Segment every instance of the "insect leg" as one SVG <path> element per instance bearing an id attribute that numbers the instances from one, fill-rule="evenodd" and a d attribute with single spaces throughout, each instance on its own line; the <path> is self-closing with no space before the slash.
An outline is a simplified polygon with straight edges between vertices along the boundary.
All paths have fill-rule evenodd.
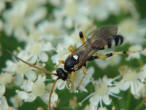
<path id="1" fill-rule="evenodd" d="M 105 59 L 112 56 L 116 55 L 129 54 L 140 52 L 145 51 L 146 49 L 142 49 L 144 50 L 132 51 L 122 51 L 110 53 L 106 54 L 102 56 L 92 56 L 87 60 L 90 61 L 91 61 L 95 59 Z"/>
<path id="2" fill-rule="evenodd" d="M 59 60 L 59 64 L 64 64 L 66 62 L 63 60 Z"/>
<path id="3" fill-rule="evenodd" d="M 60 64 L 64 64 L 66 62 L 64 60 L 60 60 L 57 62 L 59 62 L 55 67 L 57 68 Z"/>
<path id="4" fill-rule="evenodd" d="M 75 72 L 71 72 L 71 75 L 72 81 L 71 87 L 73 90 L 75 78 Z"/>
<path id="5" fill-rule="evenodd" d="M 87 60 L 90 61 L 97 59 L 105 59 L 114 55 L 127 54 L 127 52 L 125 51 L 121 51 L 119 52 L 109 53 L 102 56 L 92 56 Z"/>
<path id="6" fill-rule="evenodd" d="M 76 52 L 75 51 L 74 47 L 71 45 L 68 47 L 68 51 L 72 53 Z"/>
<path id="7" fill-rule="evenodd" d="M 79 35 L 80 39 L 82 42 L 83 44 L 85 41 L 85 39 L 88 40 L 88 38 L 83 32 L 79 32 Z"/>
<path id="8" fill-rule="evenodd" d="M 82 66 L 82 69 L 84 74 L 82 78 L 79 83 L 78 87 L 76 88 L 78 89 L 82 83 L 86 75 L 86 71 L 84 70 L 86 70 L 86 66 Z"/>

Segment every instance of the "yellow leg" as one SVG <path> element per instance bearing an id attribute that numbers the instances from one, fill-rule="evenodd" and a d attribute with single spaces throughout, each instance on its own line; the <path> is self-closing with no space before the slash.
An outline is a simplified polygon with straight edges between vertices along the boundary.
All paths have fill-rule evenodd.
<path id="1" fill-rule="evenodd" d="M 109 53 L 105 55 L 101 56 L 94 56 L 90 57 L 89 61 L 96 59 L 106 59 L 106 58 L 116 55 L 126 54 L 130 53 L 125 51 L 121 51 L 119 52 Z"/>
<path id="2" fill-rule="evenodd" d="M 68 47 L 68 51 L 72 53 L 76 52 L 75 51 L 74 47 L 71 45 Z"/>
<path id="3" fill-rule="evenodd" d="M 88 38 L 83 32 L 79 32 L 80 39 L 82 42 L 83 44 L 85 41 L 85 39 L 88 40 Z"/>
<path id="4" fill-rule="evenodd" d="M 116 55 L 126 54 L 126 52 L 124 51 L 119 51 L 121 52 L 116 52 L 107 54 L 102 56 L 97 56 L 98 59 L 103 59 Z"/>
<path id="5" fill-rule="evenodd" d="M 83 74 L 84 72 L 82 79 L 81 79 L 77 88 L 78 89 L 82 83 L 86 75 L 86 70 L 85 72 L 86 68 L 85 66 L 82 66 Z"/>
<path id="6" fill-rule="evenodd" d="M 66 62 L 63 60 L 59 60 L 59 64 L 64 64 Z"/>
<path id="7" fill-rule="evenodd" d="M 71 73 L 72 83 L 71 87 L 73 90 L 75 78 L 75 72 L 73 72 Z"/>
<path id="8" fill-rule="evenodd" d="M 57 68 L 60 64 L 64 64 L 66 62 L 64 60 L 60 60 L 57 62 L 59 62 L 55 67 Z"/>

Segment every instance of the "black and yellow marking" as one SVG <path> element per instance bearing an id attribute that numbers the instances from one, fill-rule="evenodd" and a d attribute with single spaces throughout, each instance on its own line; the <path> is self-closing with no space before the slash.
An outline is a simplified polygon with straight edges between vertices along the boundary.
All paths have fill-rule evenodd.
<path id="1" fill-rule="evenodd" d="M 88 38 L 84 33 L 80 31 L 79 33 L 80 41 L 81 39 L 82 43 L 85 43 L 85 39 L 88 40 Z"/>
<path id="2" fill-rule="evenodd" d="M 85 39 L 83 33 L 84 32 L 79 32 L 79 36 L 82 43 L 82 45 L 85 41 Z"/>
<path id="3" fill-rule="evenodd" d="M 122 44 L 124 40 L 123 36 L 119 35 L 116 35 L 114 36 L 115 46 L 120 45 Z"/>
<path id="4" fill-rule="evenodd" d="M 106 59 L 107 58 L 115 55 L 128 54 L 130 52 L 123 51 L 119 51 L 121 52 L 116 52 L 105 54 L 107 55 L 99 56 L 92 56 L 87 60 L 90 61 L 97 59 Z"/>
<path id="5" fill-rule="evenodd" d="M 108 54 L 102 56 L 98 56 L 97 59 L 103 59 L 116 55 L 127 54 L 127 52 L 125 51 L 121 51 L 119 52 L 108 53 Z"/>

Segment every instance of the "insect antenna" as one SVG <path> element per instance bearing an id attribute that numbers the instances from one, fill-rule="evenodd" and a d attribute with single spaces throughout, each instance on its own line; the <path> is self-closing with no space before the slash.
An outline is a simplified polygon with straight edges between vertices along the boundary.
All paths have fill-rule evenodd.
<path id="1" fill-rule="evenodd" d="M 16 58 L 16 59 L 21 61 L 27 65 L 31 66 L 32 67 L 45 73 L 49 73 L 48 74 L 57 76 L 57 74 L 55 74 L 43 68 L 41 68 L 32 64 L 29 63 L 18 57 L 12 53 L 8 50 L 7 51 L 7 52 Z"/>
<path id="2" fill-rule="evenodd" d="M 48 110 L 52 110 L 51 105 L 51 98 L 56 84 L 59 78 L 57 78 L 53 84 L 51 90 L 49 97 L 49 103 Z"/>

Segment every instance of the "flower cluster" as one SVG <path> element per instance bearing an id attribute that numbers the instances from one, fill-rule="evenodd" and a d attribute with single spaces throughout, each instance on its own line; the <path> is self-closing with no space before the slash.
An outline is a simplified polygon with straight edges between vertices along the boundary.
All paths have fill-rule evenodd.
<path id="1" fill-rule="evenodd" d="M 74 76 L 73 87 L 69 87 L 72 83 L 72 79 L 68 75 L 68 80 L 64 81 L 62 80 L 58 80 L 51 98 L 51 106 L 59 109 L 70 108 L 74 109 L 81 108 L 85 110 L 107 110 L 109 107 L 113 110 L 118 109 L 122 109 L 113 102 L 115 100 L 122 100 L 121 93 L 129 94 L 133 95 L 135 100 L 141 98 L 144 100 L 146 97 L 146 63 L 145 65 L 146 51 L 145 47 L 146 23 L 141 18 L 136 8 L 134 1 L 130 0 L 80 0 L 82 1 L 74 0 L 49 0 L 51 1 L 43 0 L 0 0 L 0 38 L 2 33 L 5 33 L 6 40 L 13 36 L 17 42 L 25 44 L 22 48 L 17 44 L 17 49 L 13 50 L 13 54 L 33 65 L 43 68 L 47 67 L 48 71 L 56 72 L 56 67 L 61 67 L 62 69 L 64 65 L 59 63 L 59 60 L 65 60 L 70 54 L 67 48 L 71 45 L 75 49 L 82 45 L 78 34 L 82 30 L 89 38 L 99 25 L 109 20 L 112 15 L 116 18 L 112 18 L 117 21 L 118 31 L 119 34 L 124 36 L 125 43 L 119 49 L 130 51 L 126 57 L 118 55 L 105 59 L 99 59 L 87 64 L 86 72 L 87 74 L 78 89 L 78 86 L 84 74 L 82 70 L 76 71 Z M 31 102 L 35 103 L 35 100 L 40 99 L 45 106 L 40 107 L 38 104 L 36 110 L 45 109 L 49 102 L 49 96 L 51 92 L 51 88 L 56 76 L 52 76 L 44 73 L 33 68 L 16 59 L 11 60 L 7 59 L 5 62 L 6 66 L 0 70 L 0 110 L 17 110 L 25 104 L 25 102 Z M 101 55 L 119 50 L 115 47 L 111 49 L 98 51 L 98 55 Z M 2 50 L 3 45 L 0 41 L 0 57 L 6 54 Z M 63 91 L 67 97 L 66 99 L 61 97 L 58 90 Z M 10 89 L 15 94 L 8 96 Z M 60 104 L 62 100 L 68 103 L 66 105 Z M 122 20 L 117 18 L 122 15 Z M 73 97 L 68 97 L 70 95 Z M 87 101 L 90 103 L 85 103 Z"/>

